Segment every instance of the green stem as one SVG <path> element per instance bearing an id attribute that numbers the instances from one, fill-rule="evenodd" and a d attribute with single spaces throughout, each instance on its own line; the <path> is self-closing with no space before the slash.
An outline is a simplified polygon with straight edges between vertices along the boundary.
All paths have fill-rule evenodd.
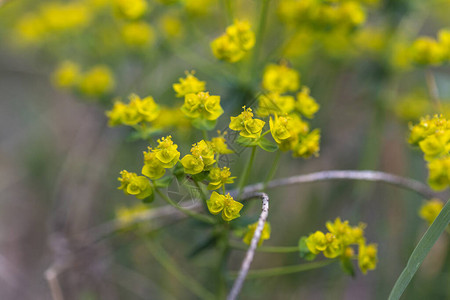
<path id="1" fill-rule="evenodd" d="M 251 74 L 254 74 L 256 70 L 255 69 L 257 65 L 258 60 L 262 44 L 262 40 L 264 33 L 267 17 L 269 5 L 269 0 L 262 0 L 260 13 L 257 31 L 256 34 L 256 38 L 255 47 L 253 53 L 250 70 Z"/>
<path id="2" fill-rule="evenodd" d="M 208 135 L 206 130 L 202 130 L 203 138 L 206 142 L 208 139 Z"/>
<path id="3" fill-rule="evenodd" d="M 228 25 L 232 23 L 233 21 L 233 9 L 232 5 L 231 0 L 223 0 L 224 8 L 225 6 L 226 16 L 226 21 Z"/>
<path id="4" fill-rule="evenodd" d="M 251 171 L 251 169 L 255 155 L 256 151 L 256 146 L 253 146 L 250 158 L 247 162 L 247 163 L 242 173 L 239 184 L 239 194 L 238 192 L 239 197 L 240 197 L 246 184 L 247 184 Z"/>
<path id="5" fill-rule="evenodd" d="M 220 246 L 220 251 L 218 263 L 218 299 L 225 299 L 227 291 L 227 279 L 226 275 L 227 271 L 227 262 L 230 251 L 230 247 L 228 243 L 229 233 L 229 229 L 225 227 L 229 224 L 224 224 L 223 231 L 221 235 L 219 246 Z"/>
<path id="6" fill-rule="evenodd" d="M 264 132 L 260 137 L 261 139 L 263 137 L 269 133 L 270 133 L 270 130 L 268 130 Z"/>
<path id="7" fill-rule="evenodd" d="M 258 252 L 273 253 L 292 253 L 299 252 L 299 250 L 298 246 L 289 246 L 283 247 L 275 246 L 277 247 L 265 246 L 261 246 L 256 248 L 257 253 Z M 235 242 L 231 241 L 233 242 L 230 242 L 230 247 L 234 249 L 239 250 L 247 251 L 249 246 L 245 244 Z"/>
<path id="8" fill-rule="evenodd" d="M 249 271 L 246 279 L 251 279 L 267 277 L 284 275 L 307 271 L 324 267 L 333 263 L 337 261 L 336 259 L 331 259 L 329 260 L 325 260 L 317 262 L 307 263 L 296 265 L 281 267 L 264 269 Z M 231 276 L 234 278 L 239 274 L 233 273 Z"/>
<path id="9" fill-rule="evenodd" d="M 264 184 L 264 190 L 266 189 L 267 185 L 267 184 L 274 176 L 278 168 L 280 157 L 281 159 L 281 152 L 282 151 L 278 150 L 275 157 L 270 170 L 263 184 Z"/>
<path id="10" fill-rule="evenodd" d="M 181 211 L 190 216 L 200 221 L 211 224 L 215 224 L 215 220 L 209 217 L 192 211 L 188 209 L 186 209 L 182 207 L 177 204 L 166 195 L 156 188 L 155 190 L 167 203 Z"/>
<path id="11" fill-rule="evenodd" d="M 147 242 L 147 247 L 158 262 L 173 276 L 186 288 L 194 294 L 201 299 L 213 299 L 215 298 L 213 294 L 207 290 L 200 284 L 194 280 L 192 276 L 185 275 L 178 267 L 165 250 L 158 244 L 153 241 L 149 241 L 151 242 Z"/>

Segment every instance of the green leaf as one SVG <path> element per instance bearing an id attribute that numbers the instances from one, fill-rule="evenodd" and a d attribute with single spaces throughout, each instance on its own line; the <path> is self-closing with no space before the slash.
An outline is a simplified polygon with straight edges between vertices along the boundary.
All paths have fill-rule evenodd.
<path id="1" fill-rule="evenodd" d="M 215 128 L 217 120 L 208 120 L 200 118 L 199 118 L 192 120 L 192 125 L 198 129 L 203 130 L 208 130 L 206 131 L 212 130 Z"/>
<path id="2" fill-rule="evenodd" d="M 263 137 L 263 138 L 260 139 L 258 145 L 264 150 L 270 152 L 275 152 L 277 149 L 278 151 L 278 145 L 275 143 L 270 141 Z"/>
<path id="3" fill-rule="evenodd" d="M 209 171 L 204 171 L 202 172 L 194 175 L 190 175 L 192 179 L 198 182 L 202 181 L 207 178 L 207 177 L 209 173 Z"/>
<path id="4" fill-rule="evenodd" d="M 142 199 L 142 202 L 145 203 L 152 203 L 154 201 L 155 197 L 154 193 L 152 193 L 149 197 Z"/>
<path id="5" fill-rule="evenodd" d="M 305 259 L 306 260 L 310 261 L 315 259 L 316 255 L 312 253 L 311 252 L 307 246 L 306 243 L 307 236 L 304 236 L 300 238 L 298 245 L 299 249 L 299 253 L 300 257 Z"/>
<path id="6" fill-rule="evenodd" d="M 341 266 L 342 268 L 345 272 L 353 277 L 355 276 L 355 272 L 354 267 L 352 263 L 350 258 L 348 257 L 342 257 L 341 260 Z"/>
<path id="7" fill-rule="evenodd" d="M 250 147 L 258 145 L 258 139 L 243 137 L 244 136 L 239 136 L 236 140 L 236 142 L 245 147 Z"/>
<path id="8" fill-rule="evenodd" d="M 162 131 L 159 129 L 152 128 L 148 128 L 144 130 L 142 129 L 137 129 L 131 133 L 130 134 L 127 139 L 128 141 L 147 140 L 157 133 L 159 133 Z"/>
<path id="9" fill-rule="evenodd" d="M 185 174 L 183 165 L 179 162 L 174 166 L 174 168 L 172 170 L 172 174 L 178 178 L 176 179 L 181 179 Z"/>
<path id="10" fill-rule="evenodd" d="M 173 179 L 173 177 L 171 176 L 166 176 L 164 177 L 154 181 L 156 187 L 159 188 L 164 188 L 169 186 Z"/>
<path id="11" fill-rule="evenodd" d="M 389 296 L 388 300 L 398 300 L 401 296 L 413 277 L 427 255 L 442 233 L 450 222 L 450 200 L 446 204 L 443 208 L 440 213 L 425 233 L 419 242 L 411 255 L 405 268 L 398 278 Z"/>

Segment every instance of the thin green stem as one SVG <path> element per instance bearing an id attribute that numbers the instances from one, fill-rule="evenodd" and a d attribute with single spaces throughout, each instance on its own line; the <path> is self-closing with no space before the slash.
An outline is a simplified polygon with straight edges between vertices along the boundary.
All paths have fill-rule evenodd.
<path id="1" fill-rule="evenodd" d="M 215 224 L 216 222 L 211 218 L 207 216 L 200 214 L 188 209 L 186 209 L 182 207 L 177 204 L 166 195 L 156 188 L 155 190 L 167 203 L 181 211 L 190 216 L 200 221 L 211 224 Z"/>
<path id="2" fill-rule="evenodd" d="M 208 139 L 208 135 L 206 130 L 202 130 L 203 138 L 206 142 Z"/>
<path id="3" fill-rule="evenodd" d="M 231 24 L 233 21 L 233 9 L 232 5 L 231 0 L 223 0 L 224 8 L 225 6 L 226 16 L 226 20 L 227 24 Z"/>
<path id="4" fill-rule="evenodd" d="M 269 133 L 270 133 L 270 130 L 268 130 L 264 132 L 260 137 L 261 139 L 263 137 Z"/>
<path id="5" fill-rule="evenodd" d="M 273 253 L 292 253 L 299 252 L 299 248 L 296 246 L 288 246 L 284 247 L 274 246 L 276 247 L 268 246 L 261 246 L 256 248 L 257 253 L 258 252 Z M 234 249 L 239 250 L 247 251 L 249 246 L 248 245 L 231 241 L 230 243 L 230 247 Z"/>
<path id="6" fill-rule="evenodd" d="M 203 287 L 203 286 L 194 280 L 192 276 L 185 275 L 178 267 L 176 264 L 168 254 L 159 244 L 154 241 L 149 241 L 151 242 L 147 242 L 147 247 L 158 262 L 173 276 L 186 288 L 194 294 L 201 299 L 215 299 L 214 295 Z"/>
<path id="7" fill-rule="evenodd" d="M 264 269 L 249 271 L 246 278 L 251 279 L 267 277 L 285 275 L 290 274 L 317 269 L 324 267 L 333 263 L 337 261 L 336 259 L 326 260 L 317 262 L 307 263 L 296 265 L 281 267 Z M 231 276 L 234 278 L 238 276 L 234 272 Z"/>
<path id="8" fill-rule="evenodd" d="M 251 63 L 250 74 L 254 74 L 256 70 L 255 69 L 257 65 L 260 52 L 262 44 L 262 40 L 264 35 L 265 27 L 267 19 L 268 10 L 269 6 L 269 1 L 271 0 L 262 0 L 260 13 L 257 30 L 256 35 L 256 40 Z"/>
<path id="9" fill-rule="evenodd" d="M 239 194 L 238 192 L 239 197 L 240 197 L 244 188 L 248 181 L 251 171 L 252 166 L 256 151 L 256 146 L 253 146 L 250 158 L 247 162 L 247 163 L 242 173 L 239 184 Z"/>
<path id="10" fill-rule="evenodd" d="M 268 183 L 274 176 L 278 168 L 279 163 L 281 156 L 281 151 L 279 150 L 277 151 L 270 170 L 264 182 L 264 191 L 266 188 Z"/>

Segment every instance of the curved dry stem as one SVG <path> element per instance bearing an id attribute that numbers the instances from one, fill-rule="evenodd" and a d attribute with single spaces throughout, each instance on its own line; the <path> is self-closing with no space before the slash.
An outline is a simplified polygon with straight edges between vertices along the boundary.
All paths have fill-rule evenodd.
<path id="1" fill-rule="evenodd" d="M 250 268 L 251 263 L 253 259 L 256 248 L 261 236 L 266 220 L 268 216 L 269 208 L 269 198 L 267 194 L 263 193 L 254 193 L 244 198 L 244 199 L 257 198 L 255 197 L 261 198 L 262 202 L 262 210 L 259 218 L 258 223 L 251 241 L 250 246 L 247 251 L 239 272 L 239 274 L 233 285 L 233 286 L 226 300 L 232 300 L 236 299 L 242 287 L 248 272 Z"/>

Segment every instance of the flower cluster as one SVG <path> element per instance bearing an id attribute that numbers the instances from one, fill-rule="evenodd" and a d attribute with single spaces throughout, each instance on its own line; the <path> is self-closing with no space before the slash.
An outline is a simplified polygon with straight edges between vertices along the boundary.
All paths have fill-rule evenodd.
<path id="1" fill-rule="evenodd" d="M 177 150 L 178 146 L 173 143 L 171 135 L 166 137 L 158 140 L 158 145 L 156 149 L 148 148 L 148 152 L 144 152 L 144 165 L 142 169 L 142 174 L 152 179 L 157 179 L 162 177 L 165 173 L 165 169 L 174 167 L 179 160 L 181 153 Z"/>
<path id="2" fill-rule="evenodd" d="M 174 90 L 176 93 L 176 97 L 184 97 L 188 94 L 197 94 L 197 93 L 205 91 L 206 86 L 206 82 L 200 80 L 194 76 L 195 72 L 191 71 L 192 72 L 186 72 L 186 77 L 184 78 L 179 78 L 179 83 L 175 83 L 172 85 Z"/>
<path id="3" fill-rule="evenodd" d="M 121 184 L 121 186 L 117 188 L 123 190 L 125 194 L 129 195 L 133 195 L 137 198 L 142 200 L 150 196 L 153 192 L 152 186 L 147 178 L 143 176 L 139 176 L 135 173 L 132 173 L 125 170 L 120 172 L 121 177 L 118 178 Z"/>
<path id="4" fill-rule="evenodd" d="M 126 45 L 130 46 L 132 48 L 139 48 L 151 46 L 155 41 L 155 31 L 151 25 L 143 21 L 137 21 L 133 22 L 128 22 L 122 26 L 121 31 L 122 38 Z"/>
<path id="5" fill-rule="evenodd" d="M 431 187 L 437 190 L 441 190 L 447 187 L 450 183 L 450 157 L 449 153 L 450 147 L 450 122 L 442 116 L 435 115 L 432 117 L 428 116 L 421 119 L 419 124 L 410 127 L 409 143 L 420 147 L 424 155 L 425 160 L 428 162 L 429 176 L 428 181 Z"/>
<path id="6" fill-rule="evenodd" d="M 215 154 L 214 150 L 210 143 L 203 140 L 193 145 L 191 149 L 191 153 L 185 156 L 180 160 L 185 170 L 185 173 L 194 175 L 206 170 L 210 170 L 213 165 L 216 161 L 214 156 Z"/>
<path id="7" fill-rule="evenodd" d="M 255 222 L 255 223 L 248 225 L 246 232 L 243 238 L 243 242 L 249 245 L 250 245 L 253 236 L 259 222 Z M 270 239 L 271 232 L 271 228 L 270 223 L 266 222 L 265 221 L 263 229 L 261 233 L 261 236 L 258 242 L 258 246 L 261 246 L 264 240 Z"/>
<path id="8" fill-rule="evenodd" d="M 106 65 L 97 65 L 90 68 L 90 69 L 83 73 L 79 65 L 71 61 L 63 61 L 52 74 L 52 80 L 55 86 L 66 89 L 73 89 L 83 94 L 88 97 L 97 98 L 105 95 L 111 92 L 115 86 L 115 80 L 112 72 Z"/>
<path id="9" fill-rule="evenodd" d="M 207 188 L 210 190 L 214 190 L 218 189 L 222 187 L 226 184 L 230 184 L 234 182 L 235 177 L 231 177 L 231 173 L 229 168 L 228 167 L 218 168 L 219 167 L 211 169 L 211 170 L 209 174 L 210 183 L 209 183 Z"/>
<path id="10" fill-rule="evenodd" d="M 438 39 L 436 40 L 430 37 L 420 37 L 414 41 L 411 47 L 410 52 L 411 59 L 415 64 L 422 65 L 428 65 L 437 66 L 450 62 L 450 29 L 441 29 L 438 34 Z"/>
<path id="11" fill-rule="evenodd" d="M 243 204 L 239 202 L 234 200 L 229 194 L 225 195 L 218 194 L 217 192 L 213 192 L 210 198 L 207 202 L 207 206 L 209 210 L 212 214 L 216 215 L 222 212 L 222 219 L 228 222 L 239 217 L 240 217 L 239 211 L 243 208 Z"/>
<path id="12" fill-rule="evenodd" d="M 333 222 L 327 222 L 326 226 L 329 231 L 325 233 L 320 231 L 311 234 L 306 238 L 301 239 L 305 242 L 307 248 L 311 254 L 316 255 L 321 253 L 328 258 L 334 258 L 339 257 L 343 260 L 353 259 L 354 255 L 354 251 L 351 245 L 358 245 L 359 249 L 358 256 L 358 263 L 361 270 L 364 274 L 369 270 L 375 269 L 377 261 L 377 244 L 366 244 L 364 233 L 365 224 L 361 224 L 353 227 L 349 225 L 348 221 L 342 222 L 340 218 L 338 218 Z"/>
<path id="13" fill-rule="evenodd" d="M 438 199 L 431 199 L 422 205 L 419 211 L 419 216 L 426 221 L 430 225 L 431 225 L 441 211 L 443 207 L 443 202 Z"/>
<path id="14" fill-rule="evenodd" d="M 112 110 L 105 112 L 109 119 L 109 126 L 124 125 L 133 126 L 142 123 L 148 123 L 153 121 L 159 116 L 160 110 L 159 106 L 154 101 L 153 97 L 149 96 L 142 99 L 136 94 L 131 94 L 129 97 L 129 102 L 130 103 L 126 104 L 119 100 L 114 103 Z"/>
<path id="15" fill-rule="evenodd" d="M 211 48 L 216 58 L 232 63 L 234 63 L 240 60 L 244 57 L 246 53 L 254 47 L 255 41 L 255 36 L 248 21 L 243 21 L 235 20 L 233 25 L 228 26 L 225 33 L 219 37 L 214 40 L 211 44 Z"/>
<path id="16" fill-rule="evenodd" d="M 265 124 L 265 122 L 259 119 L 253 118 L 254 115 L 251 108 L 247 108 L 244 106 L 241 114 L 236 117 L 230 117 L 231 121 L 229 125 L 230 130 L 239 131 L 240 136 L 247 138 L 258 139 L 260 136 L 263 128 Z"/>

